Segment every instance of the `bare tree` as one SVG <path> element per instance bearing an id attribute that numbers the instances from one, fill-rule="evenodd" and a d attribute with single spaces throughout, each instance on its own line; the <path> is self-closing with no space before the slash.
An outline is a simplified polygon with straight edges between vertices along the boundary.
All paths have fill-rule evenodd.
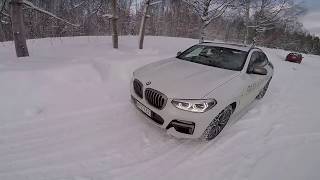
<path id="1" fill-rule="evenodd" d="M 248 44 L 249 42 L 249 34 L 250 30 L 249 27 L 250 23 L 249 25 L 250 21 L 250 12 L 251 0 L 244 0 L 245 6 L 245 24 L 246 28 L 244 44 Z"/>
<path id="2" fill-rule="evenodd" d="M 55 15 L 36 6 L 32 3 L 26 0 L 11 0 L 10 5 L 11 10 L 10 13 L 12 28 L 13 39 L 15 44 L 16 53 L 17 57 L 24 57 L 29 56 L 29 54 L 26 41 L 25 29 L 23 15 L 23 7 L 26 7 L 39 12 L 43 14 L 45 14 L 49 16 L 65 23 L 72 26 L 78 27 L 80 25 L 70 23 L 66 20 Z M 1 9 L 1 13 L 3 13 L 2 11 Z"/>
<path id="3" fill-rule="evenodd" d="M 309 35 L 298 20 L 298 18 L 303 10 L 295 0 L 234 0 L 211 0 L 208 6 L 209 0 L 161 0 L 162 3 L 156 6 L 151 6 L 159 0 L 151 0 L 147 13 L 143 13 L 145 1 L 139 0 L 117 0 L 116 16 L 113 16 L 112 3 L 113 0 L 22 0 L 23 18 L 26 38 L 35 38 L 68 36 L 113 35 L 113 17 L 117 18 L 117 34 L 134 35 L 138 35 L 142 25 L 141 20 L 144 14 L 146 17 L 144 24 L 145 34 L 160 36 L 169 36 L 195 38 L 218 39 L 227 41 L 252 43 L 251 42 L 254 37 L 261 46 L 284 48 L 289 50 L 311 52 L 320 54 L 320 46 L 319 39 Z M 0 0 L 0 41 L 13 40 L 12 26 L 11 21 L 11 8 L 10 0 Z M 284 1 L 288 3 L 281 5 Z M 231 2 L 227 5 L 222 4 Z M 72 23 L 66 20 L 72 20 Z M 76 24 L 80 23 L 80 27 Z"/>
<path id="4" fill-rule="evenodd" d="M 292 0 L 261 0 L 259 9 L 255 14 L 255 25 L 250 27 L 256 28 L 259 32 L 260 29 L 272 28 L 273 27 L 269 27 L 273 25 L 282 18 L 284 18 L 285 11 L 290 8 L 290 4 L 288 3 Z"/>
<path id="5" fill-rule="evenodd" d="M 191 6 L 196 14 L 200 17 L 201 22 L 200 33 L 200 42 L 202 42 L 206 36 L 206 29 L 211 22 L 216 19 L 220 17 L 225 13 L 228 8 L 232 6 L 235 1 L 236 0 L 184 0 L 184 2 L 185 2 Z"/>
<path id="6" fill-rule="evenodd" d="M 151 2 L 151 0 L 145 0 L 144 6 L 143 15 L 141 22 L 139 33 L 139 49 L 143 49 L 143 45 L 145 33 L 146 22 L 147 18 L 150 18 L 150 15 L 148 14 L 149 6 L 152 6 L 163 2 L 160 0 L 155 2 Z"/>
<path id="7" fill-rule="evenodd" d="M 23 0 L 13 0 L 10 2 L 11 6 L 11 13 L 12 31 L 15 44 L 15 46 L 17 57 L 24 57 L 29 56 L 29 54 L 26 42 L 25 30 L 23 18 L 23 10 L 22 8 L 23 4 Z"/>
<path id="8" fill-rule="evenodd" d="M 117 21 L 118 20 L 117 13 L 117 0 L 112 0 L 112 15 L 111 19 L 112 23 L 112 34 L 113 48 L 118 48 L 118 36 Z"/>
<path id="9" fill-rule="evenodd" d="M 289 21 L 297 17 L 298 14 L 303 12 L 303 9 L 299 9 L 297 5 L 295 4 L 293 0 L 245 0 L 246 13 L 245 14 L 246 28 L 245 43 L 250 43 L 249 37 L 251 32 L 255 32 L 252 36 L 254 39 L 258 34 L 262 34 L 265 32 L 273 29 L 280 23 L 284 21 Z M 250 16 L 249 12 L 253 12 L 253 16 L 251 21 Z M 252 6 L 253 2 L 256 4 Z"/>
<path id="10" fill-rule="evenodd" d="M 144 37 L 145 32 L 146 20 L 148 17 L 148 11 L 150 4 L 150 0 L 146 0 L 144 5 L 143 16 L 141 22 L 139 33 L 139 49 L 143 49 L 143 45 Z"/>

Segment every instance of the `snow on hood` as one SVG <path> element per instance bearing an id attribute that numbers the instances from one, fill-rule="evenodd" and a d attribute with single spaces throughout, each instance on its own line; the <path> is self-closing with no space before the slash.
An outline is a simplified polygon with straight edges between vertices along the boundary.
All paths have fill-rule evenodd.
<path id="1" fill-rule="evenodd" d="M 234 77 L 240 74 L 240 71 L 235 71 L 218 68 L 195 63 L 182 60 L 175 58 L 168 59 L 149 64 L 138 69 L 134 73 L 135 78 L 139 79 L 146 87 L 146 82 L 152 82 L 148 87 L 155 89 L 165 94 L 170 98 L 193 99 L 198 99 L 202 98 L 210 92 Z"/>

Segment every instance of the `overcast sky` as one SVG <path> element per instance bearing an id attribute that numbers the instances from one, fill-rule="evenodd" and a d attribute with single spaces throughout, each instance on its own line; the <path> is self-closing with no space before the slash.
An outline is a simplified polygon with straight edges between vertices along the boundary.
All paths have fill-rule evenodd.
<path id="1" fill-rule="evenodd" d="M 299 20 L 303 23 L 305 28 L 312 34 L 316 35 L 320 37 L 320 0 L 302 0 L 305 2 L 308 9 L 308 11 L 306 15 Z"/>

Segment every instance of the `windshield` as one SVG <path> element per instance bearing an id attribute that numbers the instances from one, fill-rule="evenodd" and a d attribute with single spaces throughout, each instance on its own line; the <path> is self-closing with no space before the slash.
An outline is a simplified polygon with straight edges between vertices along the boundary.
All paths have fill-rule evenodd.
<path id="1" fill-rule="evenodd" d="M 185 51 L 176 58 L 196 63 L 215 67 L 232 70 L 241 71 L 242 69 L 247 56 L 247 52 L 223 47 L 208 46 L 202 45 L 196 45 Z"/>

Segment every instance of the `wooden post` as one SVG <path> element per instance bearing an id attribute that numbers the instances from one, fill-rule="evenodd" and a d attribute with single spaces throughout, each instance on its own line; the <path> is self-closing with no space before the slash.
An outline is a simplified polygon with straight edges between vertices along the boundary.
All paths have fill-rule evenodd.
<path id="1" fill-rule="evenodd" d="M 148 14 L 147 16 L 149 6 L 150 4 L 150 0 L 146 0 L 145 3 L 143 13 L 143 15 L 140 27 L 139 36 L 139 49 L 143 49 L 143 45 L 145 30 L 146 18 L 147 20 Z"/>
<path id="2" fill-rule="evenodd" d="M 117 49 L 118 47 L 118 37 L 117 22 L 118 17 L 117 16 L 117 0 L 112 0 L 112 19 L 111 17 L 112 25 L 112 34 L 113 48 Z"/>
<path id="3" fill-rule="evenodd" d="M 11 17 L 12 27 L 13 37 L 15 45 L 16 53 L 17 57 L 24 57 L 29 56 L 28 48 L 27 48 L 25 32 L 23 17 L 23 11 L 22 7 L 23 5 L 22 0 L 11 0 Z"/>

